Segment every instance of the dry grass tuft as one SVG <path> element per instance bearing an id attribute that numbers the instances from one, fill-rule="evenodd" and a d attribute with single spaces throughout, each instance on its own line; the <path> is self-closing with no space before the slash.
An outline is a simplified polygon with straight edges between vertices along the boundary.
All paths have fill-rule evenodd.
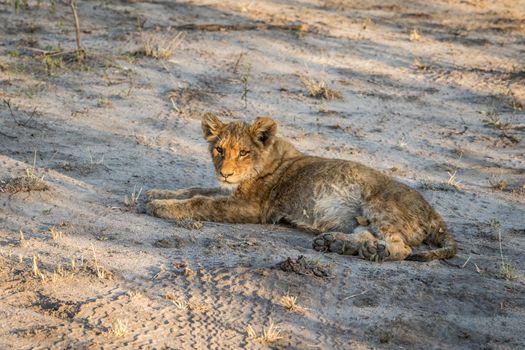
<path id="1" fill-rule="evenodd" d="M 289 311 L 297 311 L 301 308 L 297 305 L 297 297 L 295 296 L 291 296 L 288 294 L 284 296 L 283 296 L 280 301 L 281 305 L 287 309 Z"/>
<path id="2" fill-rule="evenodd" d="M 20 247 L 24 247 L 26 242 L 24 235 L 22 231 L 23 230 L 20 230 L 19 241 L 19 245 Z"/>
<path id="3" fill-rule="evenodd" d="M 138 203 L 138 201 L 142 192 L 142 186 L 137 193 L 136 185 L 135 185 L 132 192 L 128 198 L 128 195 L 125 195 L 124 200 L 124 205 L 129 209 L 133 209 L 137 207 Z"/>
<path id="4" fill-rule="evenodd" d="M 57 229 L 56 226 L 51 226 L 53 227 L 49 228 L 49 232 L 51 236 L 52 239 L 56 241 L 62 238 L 63 234 L 63 232 Z"/>
<path id="5" fill-rule="evenodd" d="M 300 79 L 307 91 L 308 96 L 319 99 L 332 100 L 341 99 L 342 97 L 340 92 L 331 88 L 327 87 L 325 81 L 319 81 L 313 78 L 305 76 L 301 76 Z"/>
<path id="6" fill-rule="evenodd" d="M 410 41 L 420 41 L 422 37 L 418 30 L 415 28 L 414 27 L 410 33 L 409 38 Z"/>
<path id="7" fill-rule="evenodd" d="M 517 280 L 518 276 L 517 270 L 515 266 L 509 264 L 504 262 L 502 262 L 499 273 L 501 278 L 511 281 Z"/>
<path id="8" fill-rule="evenodd" d="M 284 338 L 281 335 L 282 331 L 279 327 L 275 325 L 272 319 L 270 317 L 269 321 L 268 326 L 263 328 L 262 335 L 258 336 L 253 326 L 249 325 L 245 328 L 249 338 L 256 342 L 265 343 L 269 344 L 270 343 L 274 343 Z"/>
<path id="9" fill-rule="evenodd" d="M 174 304 L 177 309 L 182 310 L 186 310 L 188 307 L 188 302 L 185 298 L 181 297 L 179 297 L 172 292 L 168 292 L 165 296 L 165 299 L 169 300 Z"/>
<path id="10" fill-rule="evenodd" d="M 39 278 L 40 278 L 42 282 L 45 282 L 47 278 L 46 279 L 46 275 L 39 269 L 38 261 L 38 257 L 35 255 L 33 255 L 32 260 L 32 268 L 34 277 Z"/>
<path id="11" fill-rule="evenodd" d="M 508 187 L 508 182 L 501 178 L 499 177 L 493 176 L 489 179 L 489 183 L 492 188 L 496 190 L 503 191 L 505 191 Z"/>
<path id="12" fill-rule="evenodd" d="M 211 305 L 205 302 L 199 301 L 195 299 L 189 300 L 183 297 L 179 297 L 172 292 L 168 292 L 165 296 L 165 298 L 173 303 L 178 310 L 189 310 L 194 312 L 199 313 L 205 312 L 211 309 Z"/>
<path id="13" fill-rule="evenodd" d="M 130 300 L 134 300 L 139 299 L 145 296 L 139 291 L 131 290 L 126 293 Z"/>
<path id="14" fill-rule="evenodd" d="M 484 119 L 483 122 L 484 126 L 492 128 L 494 128 L 501 131 L 505 131 L 509 130 L 513 128 L 513 124 L 509 122 L 505 122 L 501 120 L 499 116 L 494 112 L 490 113 L 489 112 L 488 118 Z"/>
<path id="15" fill-rule="evenodd" d="M 184 34 L 181 32 L 173 36 L 169 33 L 164 35 L 153 33 L 146 33 L 142 32 L 140 37 L 140 41 L 141 47 L 134 54 L 140 55 L 157 59 L 166 60 L 170 59 L 175 51 L 181 44 L 184 38 Z"/>
<path id="16" fill-rule="evenodd" d="M 91 245 L 94 261 L 94 265 L 92 270 L 99 280 L 112 280 L 114 276 L 113 277 L 113 273 L 102 266 L 98 264 L 98 261 L 95 250 L 93 245 Z"/>
<path id="17" fill-rule="evenodd" d="M 117 337 L 123 337 L 130 333 L 129 332 L 128 322 L 121 319 L 118 319 L 114 322 L 113 322 L 107 334 Z"/>
<path id="18" fill-rule="evenodd" d="M 111 108 L 113 105 L 112 101 L 106 98 L 102 98 L 97 101 L 97 107 L 102 108 Z"/>
<path id="19" fill-rule="evenodd" d="M 44 191 L 49 190 L 49 186 L 44 180 L 44 175 L 40 175 L 36 172 L 34 168 L 27 168 L 25 171 L 25 175 L 7 180 L 0 181 L 0 192 L 5 192 L 13 194 L 20 192 L 40 191 Z"/>
<path id="20" fill-rule="evenodd" d="M 449 178 L 447 181 L 447 186 L 448 186 L 457 190 L 461 190 L 463 187 L 463 185 L 458 181 L 456 176 L 457 172 L 457 171 L 452 172 L 454 173 L 448 172 Z"/>
<path id="21" fill-rule="evenodd" d="M 413 67 L 417 70 L 423 72 L 428 72 L 432 71 L 433 68 L 431 64 L 425 63 L 419 58 L 415 58 L 413 63 Z"/>

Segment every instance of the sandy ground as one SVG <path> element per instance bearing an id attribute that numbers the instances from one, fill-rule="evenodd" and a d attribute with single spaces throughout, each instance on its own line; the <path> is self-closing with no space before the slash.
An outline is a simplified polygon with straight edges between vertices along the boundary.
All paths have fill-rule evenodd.
<path id="1" fill-rule="evenodd" d="M 16 13 L 12 1 L 0 1 L 0 98 L 11 103 L 0 106 L 0 262 L 0 348 L 138 348 L 207 349 L 265 348 L 308 349 L 434 348 L 509 349 L 525 347 L 525 139 L 525 1 L 509 0 L 233 1 L 78 1 L 82 41 L 88 56 L 81 64 L 59 51 L 76 48 L 70 7 L 60 3 L 30 1 Z M 228 120 L 250 120 L 263 114 L 279 121 L 279 132 L 303 151 L 321 156 L 356 160 L 377 168 L 420 190 L 444 217 L 460 246 L 457 257 L 447 262 L 368 263 L 357 258 L 318 253 L 311 249 L 312 235 L 286 227 L 165 221 L 143 214 L 144 192 L 149 189 L 215 185 L 211 164 L 200 130 L 200 116 L 210 110 Z M 283 271 L 276 266 L 285 259 L 304 255 L 311 264 L 331 271 L 329 278 Z M 166 60 L 136 54 L 148 39 L 160 42 L 175 38 L 176 47 Z M 326 100 L 309 97 L 300 78 L 314 79 L 341 93 L 342 99 Z M 276 27 L 209 32 L 202 28 L 176 29 L 185 24 L 262 24 Z M 37 181 L 43 176 L 49 190 L 12 193 L 13 178 Z M 282 305 L 282 296 L 297 297 L 298 309 L 290 311 Z M 279 339 L 262 339 L 262 332 L 277 328 Z M 302 24 L 298 31 L 279 28 L 288 24 Z M 129 197 L 141 191 L 136 208 Z"/>

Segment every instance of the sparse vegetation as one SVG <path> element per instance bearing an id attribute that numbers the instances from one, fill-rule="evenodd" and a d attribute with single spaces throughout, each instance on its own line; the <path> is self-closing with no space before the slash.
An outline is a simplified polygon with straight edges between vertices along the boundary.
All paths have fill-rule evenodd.
<path id="1" fill-rule="evenodd" d="M 47 281 L 45 280 L 47 279 L 45 274 L 40 270 L 38 262 L 38 257 L 35 255 L 33 255 L 32 260 L 32 266 L 33 276 L 40 279 L 43 282 Z"/>
<path id="2" fill-rule="evenodd" d="M 492 176 L 489 180 L 489 183 L 490 185 L 493 189 L 501 191 L 505 191 L 508 187 L 508 182 L 502 178 L 496 176 Z"/>
<path id="3" fill-rule="evenodd" d="M 94 262 L 93 271 L 96 276 L 99 280 L 109 280 L 113 279 L 113 273 L 106 269 L 98 263 L 98 261 L 95 250 L 93 245 L 91 245 Z"/>
<path id="4" fill-rule="evenodd" d="M 20 177 L 17 177 L 5 180 L 0 180 L 0 192 L 4 192 L 14 194 L 20 192 L 43 191 L 49 190 L 49 186 L 45 180 L 44 182 L 44 175 L 38 174 L 34 168 L 27 168 L 24 175 Z"/>
<path id="5" fill-rule="evenodd" d="M 175 35 L 169 32 L 165 34 L 140 32 L 140 48 L 135 53 L 136 55 L 154 58 L 161 60 L 167 60 L 171 58 L 176 50 L 182 43 L 184 38 L 184 33 L 180 32 Z"/>
<path id="6" fill-rule="evenodd" d="M 102 108 L 109 108 L 113 106 L 112 101 L 106 98 L 100 98 L 97 103 L 97 107 Z"/>
<path id="7" fill-rule="evenodd" d="M 124 205 L 129 209 L 133 209 L 137 207 L 140 196 L 142 192 L 142 188 L 141 186 L 137 193 L 137 190 L 136 185 L 135 185 L 132 192 L 129 196 L 125 194 L 124 201 Z"/>
<path id="8" fill-rule="evenodd" d="M 417 28 L 413 28 L 411 32 L 410 31 L 409 40 L 412 41 L 420 41 L 421 39 L 421 35 L 418 30 Z"/>
<path id="9" fill-rule="evenodd" d="M 283 296 L 280 301 L 281 305 L 289 311 L 298 311 L 301 309 L 298 305 L 297 302 L 297 298 L 296 296 L 292 296 L 288 294 L 287 294 Z"/>
<path id="10" fill-rule="evenodd" d="M 248 325 L 246 328 L 247 335 L 252 341 L 269 344 L 278 342 L 279 340 L 283 339 L 282 330 L 277 326 L 273 322 L 272 318 L 270 318 L 267 326 L 263 328 L 261 336 L 259 336 L 252 325 Z"/>
<path id="11" fill-rule="evenodd" d="M 53 240 L 57 241 L 58 240 L 62 238 L 63 234 L 63 232 L 59 230 L 56 226 L 53 226 L 49 228 L 49 232 Z"/>
<path id="12" fill-rule="evenodd" d="M 128 320 L 118 319 L 113 322 L 108 331 L 108 334 L 112 336 L 119 337 L 123 337 L 129 334 L 130 329 L 129 331 Z"/>
<path id="13" fill-rule="evenodd" d="M 19 233 L 19 245 L 20 247 L 24 247 L 26 242 L 24 235 L 22 230 L 20 230 Z"/>
<path id="14" fill-rule="evenodd" d="M 205 312 L 211 309 L 211 305 L 205 302 L 194 299 L 189 300 L 184 297 L 180 297 L 172 292 L 168 292 L 165 296 L 165 298 L 173 303 L 178 310 L 189 310 L 194 312 L 199 313 Z"/>
<path id="15" fill-rule="evenodd" d="M 134 300 L 139 299 L 143 297 L 144 297 L 144 293 L 143 295 L 140 291 L 135 290 L 131 290 L 126 293 L 130 300 Z"/>
<path id="16" fill-rule="evenodd" d="M 500 265 L 499 276 L 504 279 L 512 281 L 517 279 L 518 277 L 517 269 L 512 265 L 505 261 L 505 259 L 503 253 L 502 242 L 501 227 L 498 227 L 498 234 L 499 248 L 501 261 Z"/>
<path id="17" fill-rule="evenodd" d="M 483 120 L 484 126 L 495 129 L 500 131 L 500 136 L 509 140 L 513 143 L 519 143 L 520 139 L 516 136 L 511 133 L 511 131 L 516 130 L 525 130 L 525 125 L 515 125 L 511 122 L 503 121 L 497 113 L 498 112 L 489 112 L 485 114 L 487 114 L 487 118 Z"/>
<path id="18" fill-rule="evenodd" d="M 342 97 L 340 92 L 329 87 L 328 87 L 324 81 L 318 80 L 308 76 L 301 76 L 300 78 L 303 85 L 306 88 L 308 96 L 319 99 L 332 100 L 341 99 Z"/>
<path id="19" fill-rule="evenodd" d="M 44 54 L 42 57 L 42 63 L 47 73 L 50 75 L 54 74 L 57 70 L 62 69 L 65 67 L 65 63 L 62 55 L 58 55 Z"/>
<path id="20" fill-rule="evenodd" d="M 423 72 L 429 72 L 433 70 L 432 64 L 424 63 L 421 58 L 415 58 L 413 63 L 413 67 L 417 70 Z"/>
<path id="21" fill-rule="evenodd" d="M 494 128 L 498 130 L 504 131 L 512 129 L 513 126 L 512 123 L 502 121 L 498 114 L 495 112 L 490 112 L 492 113 L 488 113 L 488 117 L 482 121 L 486 127 Z"/>
<path id="22" fill-rule="evenodd" d="M 449 186 L 449 187 L 457 190 L 461 190 L 463 187 L 463 186 L 457 178 L 457 171 L 453 171 L 455 172 L 447 172 L 449 176 L 449 178 L 447 181 L 447 186 Z"/>
<path id="23" fill-rule="evenodd" d="M 502 262 L 500 267 L 500 271 L 499 272 L 501 277 L 507 280 L 513 281 L 517 279 L 518 275 L 516 267 L 505 262 Z"/>
<path id="24" fill-rule="evenodd" d="M 252 68 L 250 64 L 248 64 L 244 66 L 244 70 L 240 78 L 240 80 L 242 84 L 243 92 L 241 98 L 244 104 L 244 108 L 246 109 L 248 105 L 248 92 L 250 91 L 248 86 L 249 82 L 250 75 L 251 69 Z"/>

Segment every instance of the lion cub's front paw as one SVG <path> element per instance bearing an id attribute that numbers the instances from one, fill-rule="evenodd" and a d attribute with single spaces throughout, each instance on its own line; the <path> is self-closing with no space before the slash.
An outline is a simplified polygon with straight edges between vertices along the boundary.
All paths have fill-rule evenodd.
<path id="1" fill-rule="evenodd" d="M 382 240 L 369 240 L 364 242 L 361 247 L 359 251 L 359 255 L 363 258 L 370 261 L 383 262 L 390 254 L 386 242 Z"/>
<path id="2" fill-rule="evenodd" d="M 313 247 L 316 251 L 325 252 L 332 252 L 340 254 L 344 254 L 345 242 L 344 237 L 340 236 L 342 234 L 332 233 L 324 233 L 319 235 L 314 239 L 313 243 Z"/>

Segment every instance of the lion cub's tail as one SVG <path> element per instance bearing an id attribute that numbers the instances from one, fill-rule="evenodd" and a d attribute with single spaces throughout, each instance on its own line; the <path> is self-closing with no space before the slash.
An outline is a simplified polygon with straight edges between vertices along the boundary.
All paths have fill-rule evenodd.
<path id="1" fill-rule="evenodd" d="M 439 248 L 426 251 L 418 252 L 411 254 L 406 260 L 423 261 L 427 261 L 439 259 L 447 259 L 451 258 L 455 256 L 457 251 L 457 244 L 451 235 L 448 231 L 444 223 L 440 220 L 440 224 L 433 230 L 427 240 L 429 243 L 437 245 Z"/>

